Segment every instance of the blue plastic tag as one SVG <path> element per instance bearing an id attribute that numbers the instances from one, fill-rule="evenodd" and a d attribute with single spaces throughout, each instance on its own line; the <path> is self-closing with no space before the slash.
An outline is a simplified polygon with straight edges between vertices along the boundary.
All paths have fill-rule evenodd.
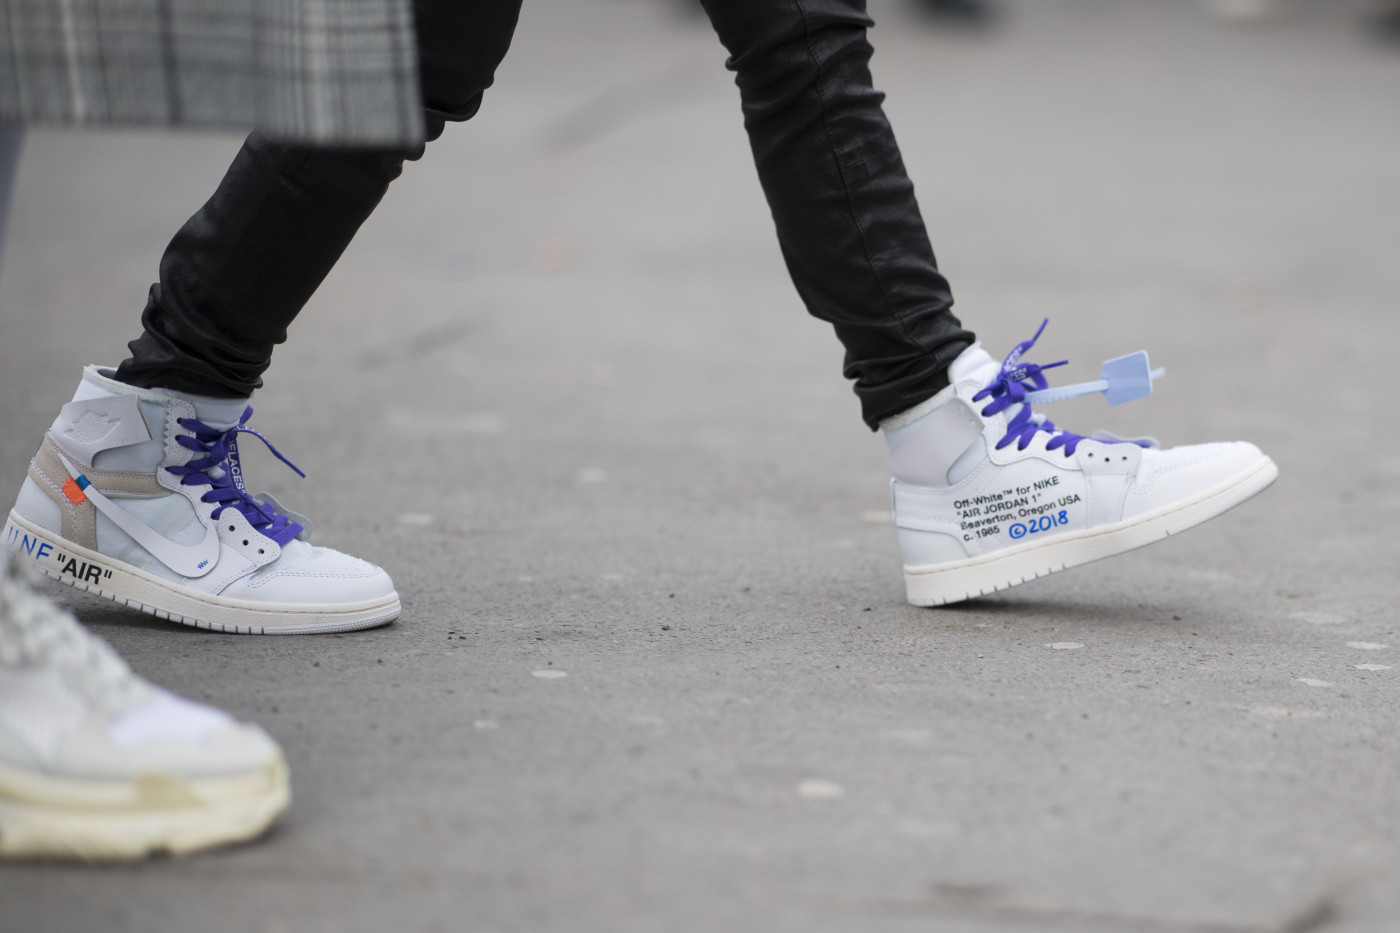
<path id="1" fill-rule="evenodd" d="M 1026 402 L 1037 404 L 1060 401 L 1091 394 L 1104 393 L 1110 405 L 1118 405 L 1151 395 L 1153 381 L 1166 373 L 1164 369 L 1151 370 L 1147 351 L 1138 352 L 1106 361 L 1101 365 L 1101 378 L 1096 381 L 1027 392 L 1024 397 Z"/>
<path id="2" fill-rule="evenodd" d="M 1147 351 L 1138 352 L 1103 362 L 1101 369 L 1101 380 L 1107 384 L 1104 393 L 1109 404 L 1114 406 L 1135 400 L 1150 395 L 1152 391 L 1152 376 Z"/>

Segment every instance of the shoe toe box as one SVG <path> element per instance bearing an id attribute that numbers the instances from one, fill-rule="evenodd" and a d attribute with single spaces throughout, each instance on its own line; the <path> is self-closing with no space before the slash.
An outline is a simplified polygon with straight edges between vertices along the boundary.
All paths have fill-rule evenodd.
<path id="1" fill-rule="evenodd" d="M 290 604 L 329 606 L 358 604 L 396 597 L 393 581 L 383 569 L 369 562 L 329 548 L 314 546 L 302 541 L 292 541 L 285 547 L 277 560 L 231 585 L 221 595 L 231 598 Z"/>
<path id="2" fill-rule="evenodd" d="M 64 737 L 55 752 L 56 772 L 75 777 L 103 780 L 147 779 L 156 793 L 160 781 L 248 776 L 273 772 L 283 764 L 282 748 L 258 726 L 235 721 L 224 712 L 155 687 L 146 701 L 136 704 L 101 725 L 94 721 Z"/>
<path id="3" fill-rule="evenodd" d="M 1125 504 L 1125 517 L 1149 512 L 1200 496 L 1266 467 L 1271 461 L 1257 446 L 1248 442 L 1219 442 L 1177 447 L 1164 450 L 1145 450 Z"/>

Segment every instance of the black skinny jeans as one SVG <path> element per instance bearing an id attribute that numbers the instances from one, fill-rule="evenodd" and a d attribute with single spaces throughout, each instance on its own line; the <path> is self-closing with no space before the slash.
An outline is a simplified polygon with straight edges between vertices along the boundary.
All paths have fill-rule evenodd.
<path id="1" fill-rule="evenodd" d="M 946 367 L 974 338 L 951 313 L 952 295 L 934 257 L 900 153 L 870 76 L 865 0 L 702 0 L 735 72 L 751 147 L 791 277 L 811 315 L 831 323 L 846 349 L 845 375 L 853 380 L 869 425 L 916 405 L 946 385 Z M 245 397 L 258 387 L 276 344 L 408 161 L 422 156 L 423 147 L 407 152 L 297 148 L 254 133 L 247 140 L 211 199 L 178 232 L 166 250 L 142 318 L 144 333 L 129 345 L 133 356 L 121 365 L 117 377 L 127 383 L 221 397 Z M 431 141 L 448 122 L 474 116 L 515 31 L 521 0 L 416 0 L 422 83 Z"/>

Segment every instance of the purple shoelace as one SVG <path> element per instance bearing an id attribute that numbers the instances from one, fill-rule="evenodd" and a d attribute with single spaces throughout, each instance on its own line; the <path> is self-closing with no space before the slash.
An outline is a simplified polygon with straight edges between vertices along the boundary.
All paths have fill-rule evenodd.
<path id="1" fill-rule="evenodd" d="M 1068 360 L 1042 365 L 1021 362 L 1022 357 L 1037 341 L 1049 323 L 1046 318 L 1032 337 L 1016 345 L 1005 359 L 997 378 L 973 397 L 974 402 L 989 398 L 993 400 L 981 410 L 984 416 L 991 416 L 1018 404 L 1020 409 L 1008 421 L 1007 432 L 995 447 L 1000 450 L 1015 442 L 1019 450 L 1025 450 L 1037 433 L 1043 431 L 1053 435 L 1046 443 L 1047 450 L 1063 449 L 1065 457 L 1072 456 L 1085 436 L 1059 429 L 1048 419 L 1034 414 L 1029 394 L 1045 391 L 1050 387 L 1043 371 L 1068 364 Z M 1129 443 L 1144 447 L 1151 447 L 1151 442 L 1143 440 L 1112 440 L 1092 438 L 1103 443 Z"/>
<path id="2" fill-rule="evenodd" d="M 269 440 L 256 430 L 245 427 L 254 410 L 248 406 L 238 424 L 226 430 L 213 428 L 196 419 L 179 419 L 178 424 L 192 434 L 176 436 L 176 441 L 185 448 L 205 456 L 189 461 L 186 465 L 167 467 L 168 472 L 182 477 L 181 485 L 207 485 L 211 487 L 201 497 L 202 502 L 219 504 L 210 516 L 217 519 L 225 509 L 232 508 L 242 513 L 254 529 L 284 547 L 301 533 L 303 526 L 250 497 L 243 483 L 237 443 L 237 434 L 250 434 L 262 441 L 275 456 L 304 479 L 306 475 L 275 448 Z M 217 470 L 221 475 L 211 474 Z"/>

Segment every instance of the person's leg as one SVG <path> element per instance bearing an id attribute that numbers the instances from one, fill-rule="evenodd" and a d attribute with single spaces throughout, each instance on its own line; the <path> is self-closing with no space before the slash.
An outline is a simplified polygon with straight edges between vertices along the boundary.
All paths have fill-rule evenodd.
<path id="1" fill-rule="evenodd" d="M 247 398 L 260 384 L 275 345 L 286 340 L 286 330 L 402 170 L 403 160 L 420 158 L 424 147 L 411 151 L 340 150 L 283 145 L 256 133 L 250 136 L 211 198 L 176 234 L 160 262 L 160 282 L 152 286 L 142 320 L 144 332 L 130 344 L 131 356 L 116 371 L 119 381 L 139 387 L 173 389 L 214 397 Z M 447 121 L 464 121 L 475 115 L 512 38 L 521 0 L 484 0 L 466 5 L 448 0 L 420 0 L 415 5 L 421 75 L 430 141 L 440 135 Z"/>
<path id="2" fill-rule="evenodd" d="M 269 366 L 273 346 L 286 340 L 286 328 L 320 284 L 403 167 L 403 159 L 420 157 L 423 148 L 410 152 L 308 149 L 281 144 L 254 132 L 247 139 L 212 197 L 177 232 L 160 261 L 160 282 L 152 285 L 142 319 L 143 333 L 128 345 L 132 356 L 118 367 L 117 380 L 132 386 L 173 389 L 212 397 L 245 398 L 261 385 L 260 375 Z"/>
<path id="3" fill-rule="evenodd" d="M 1159 540 L 1219 514 L 1267 487 L 1277 473 L 1273 463 L 1250 443 L 1216 444 L 1160 450 L 1149 444 L 1083 437 L 1060 429 L 1032 412 L 1033 391 L 1047 388 L 1040 368 L 1021 359 L 1035 339 L 1019 345 L 1000 367 L 953 318 L 947 284 L 938 272 L 900 154 L 870 79 L 865 0 L 703 0 L 735 69 L 754 156 L 792 278 L 812 314 L 832 323 L 847 350 L 847 375 L 855 378 L 867 423 L 881 429 L 890 448 L 894 518 L 904 563 L 908 601 L 937 606 L 1005 588 L 1049 573 Z"/>
<path id="4" fill-rule="evenodd" d="M 831 323 L 846 349 L 845 375 L 854 380 L 865 420 L 872 427 L 928 398 L 947 385 L 946 367 L 975 340 L 951 313 L 953 301 L 947 281 L 939 271 L 900 151 L 881 105 L 885 95 L 874 89 L 868 65 L 872 52 L 865 30 L 871 25 L 863 0 L 702 0 L 716 30 L 730 54 L 728 67 L 734 71 L 758 174 L 773 215 L 782 251 L 796 288 L 812 315 Z"/>
<path id="5" fill-rule="evenodd" d="M 403 160 L 422 153 L 311 149 L 282 145 L 255 134 L 249 138 L 212 198 L 176 235 L 161 262 L 161 282 L 153 287 L 143 320 L 145 331 L 131 346 L 133 356 L 116 370 L 88 366 L 73 400 L 61 410 L 34 459 L 0 542 L 21 551 L 61 581 L 184 624 L 233 632 L 294 634 L 359 629 L 390 622 L 402 609 L 389 575 L 373 564 L 309 543 L 310 523 L 270 499 L 249 494 L 236 446 L 252 410 L 246 403 L 291 322 L 401 170 Z M 472 117 L 512 36 L 520 0 L 424 0 L 417 5 L 424 98 L 431 138 L 440 133 L 445 122 Z"/>

